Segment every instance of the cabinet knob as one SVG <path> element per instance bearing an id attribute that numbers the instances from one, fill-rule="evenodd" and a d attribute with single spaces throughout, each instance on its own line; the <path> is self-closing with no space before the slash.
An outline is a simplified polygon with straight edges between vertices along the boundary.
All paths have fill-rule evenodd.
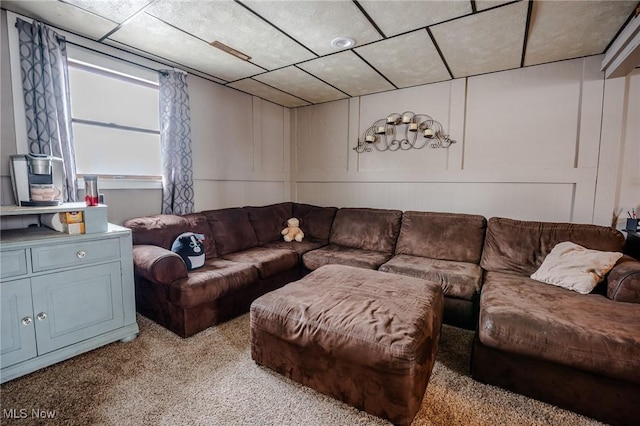
<path id="1" fill-rule="evenodd" d="M 44 312 L 42 312 L 37 315 L 37 319 L 41 321 L 45 320 L 47 318 L 47 314 Z"/>
<path id="2" fill-rule="evenodd" d="M 28 325 L 32 323 L 33 319 L 30 317 L 26 317 L 21 320 L 21 321 L 23 325 Z"/>
<path id="3" fill-rule="evenodd" d="M 81 250 L 80 252 L 79 250 L 76 254 L 78 258 L 82 259 L 86 256 L 86 252 Z"/>

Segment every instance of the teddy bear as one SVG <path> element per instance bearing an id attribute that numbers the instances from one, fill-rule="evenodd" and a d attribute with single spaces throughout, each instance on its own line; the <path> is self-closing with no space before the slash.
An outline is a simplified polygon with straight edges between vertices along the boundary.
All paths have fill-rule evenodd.
<path id="1" fill-rule="evenodd" d="M 298 242 L 302 241 L 304 237 L 304 233 L 299 227 L 299 220 L 296 218 L 291 218 L 287 220 L 287 227 L 280 232 L 284 237 L 284 241 L 289 242 L 294 240 Z"/>

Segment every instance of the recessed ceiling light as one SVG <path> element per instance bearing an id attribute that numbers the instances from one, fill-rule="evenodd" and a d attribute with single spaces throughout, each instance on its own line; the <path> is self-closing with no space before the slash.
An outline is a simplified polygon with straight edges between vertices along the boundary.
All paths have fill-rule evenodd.
<path id="1" fill-rule="evenodd" d="M 352 47 L 356 44 L 356 40 L 350 37 L 337 37 L 331 41 L 331 45 L 335 48 L 344 49 Z"/>

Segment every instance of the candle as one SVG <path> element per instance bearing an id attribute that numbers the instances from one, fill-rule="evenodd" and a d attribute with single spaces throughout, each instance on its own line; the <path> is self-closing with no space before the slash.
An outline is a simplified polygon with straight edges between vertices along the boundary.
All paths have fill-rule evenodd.
<path id="1" fill-rule="evenodd" d="M 404 122 L 405 124 L 410 122 L 412 118 L 412 117 L 408 115 L 404 115 L 406 116 L 403 116 L 402 120 L 403 124 Z"/>
<path id="2" fill-rule="evenodd" d="M 427 128 L 424 132 L 424 136 L 427 138 L 432 138 L 434 135 L 433 130 L 431 128 Z"/>
<path id="3" fill-rule="evenodd" d="M 387 123 L 393 124 L 394 122 L 395 124 L 395 118 L 392 116 L 388 116 L 387 119 Z"/>
<path id="4" fill-rule="evenodd" d="M 380 126 L 376 128 L 376 133 L 379 134 L 383 134 L 387 131 L 386 130 L 385 126 Z"/>
<path id="5" fill-rule="evenodd" d="M 409 126 L 409 130 L 412 131 L 417 131 L 418 127 L 418 123 L 410 123 Z"/>
<path id="6" fill-rule="evenodd" d="M 367 135 L 365 138 L 365 140 L 366 142 L 371 143 L 375 142 L 376 138 L 376 136 L 374 135 Z"/>

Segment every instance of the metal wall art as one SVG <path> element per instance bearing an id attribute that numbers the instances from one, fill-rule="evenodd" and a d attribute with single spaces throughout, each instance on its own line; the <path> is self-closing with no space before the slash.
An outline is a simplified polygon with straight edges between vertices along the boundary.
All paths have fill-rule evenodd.
<path id="1" fill-rule="evenodd" d="M 393 113 L 385 118 L 378 120 L 364 132 L 363 137 L 353 149 L 359 153 L 371 152 L 373 147 L 379 151 L 392 151 L 428 148 L 448 148 L 455 140 L 450 139 L 449 135 L 444 134 L 441 123 L 426 114 L 415 114 L 409 110 L 401 114 Z"/>

